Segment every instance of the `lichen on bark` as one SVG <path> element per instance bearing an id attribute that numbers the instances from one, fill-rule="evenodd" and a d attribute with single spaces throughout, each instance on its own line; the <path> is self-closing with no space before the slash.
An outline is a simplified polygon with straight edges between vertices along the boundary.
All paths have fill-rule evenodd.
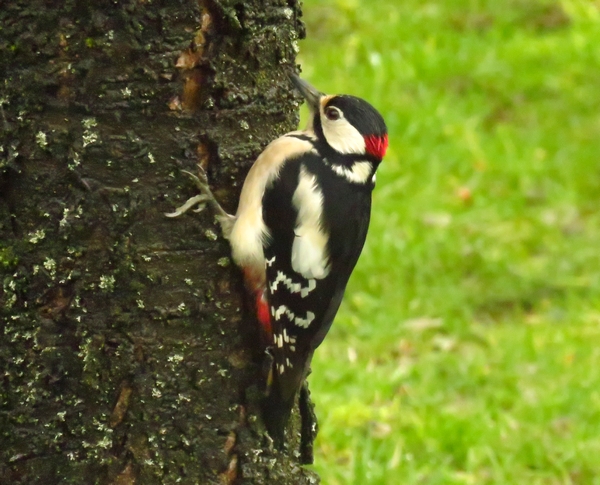
<path id="1" fill-rule="evenodd" d="M 194 193 L 194 185 L 180 173 L 204 163 L 220 199 L 232 211 L 244 176 L 254 158 L 269 141 L 297 125 L 296 102 L 286 78 L 286 68 L 294 63 L 296 41 L 304 35 L 296 1 L 235 2 L 214 0 L 61 2 L 31 0 L 9 3 L 0 10 L 0 125 L 0 330 L 0 482 L 18 484 L 208 484 L 317 483 L 317 477 L 300 467 L 294 443 L 282 454 L 271 449 L 252 403 L 256 373 L 256 332 L 245 312 L 239 273 L 230 263 L 227 243 L 220 238 L 209 212 L 170 220 L 163 216 Z"/>

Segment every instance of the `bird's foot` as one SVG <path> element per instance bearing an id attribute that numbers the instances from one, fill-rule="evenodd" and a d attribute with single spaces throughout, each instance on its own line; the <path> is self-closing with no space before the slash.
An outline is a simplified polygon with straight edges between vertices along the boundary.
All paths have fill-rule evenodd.
<path id="1" fill-rule="evenodd" d="M 223 235 L 228 240 L 235 221 L 235 216 L 229 214 L 223 209 L 210 189 L 206 173 L 203 168 L 199 166 L 197 175 L 185 170 L 181 171 L 194 181 L 200 192 L 199 194 L 192 197 L 179 207 L 173 212 L 164 214 L 168 217 L 177 217 L 183 214 L 195 206 L 199 206 L 193 212 L 201 212 L 208 203 L 215 214 L 215 218 L 219 223 L 221 227 Z"/>

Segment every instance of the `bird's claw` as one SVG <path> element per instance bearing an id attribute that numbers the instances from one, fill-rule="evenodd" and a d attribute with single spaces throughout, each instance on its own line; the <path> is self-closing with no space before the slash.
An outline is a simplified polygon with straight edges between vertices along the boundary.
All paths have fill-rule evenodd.
<path id="1" fill-rule="evenodd" d="M 204 192 L 208 186 L 208 179 L 205 171 L 199 164 L 198 169 L 198 176 L 186 170 L 182 170 L 182 172 L 191 178 L 195 183 L 201 192 Z"/>
<path id="2" fill-rule="evenodd" d="M 173 212 L 169 213 L 165 213 L 165 216 L 173 218 L 179 216 L 183 214 L 196 205 L 200 206 L 193 211 L 196 212 L 201 212 L 205 208 L 207 200 L 207 196 L 203 194 L 199 194 L 187 200 L 184 204 L 179 207 Z"/>
<path id="3" fill-rule="evenodd" d="M 198 204 L 198 207 L 192 211 L 197 213 L 202 212 L 206 206 L 207 203 L 216 204 L 220 209 L 220 206 L 217 202 L 209 187 L 206 172 L 199 164 L 198 169 L 198 176 L 186 170 L 181 170 L 184 174 L 191 178 L 198 188 L 200 192 L 200 194 L 190 198 L 173 212 L 164 214 L 171 218 L 180 216 Z"/>
<path id="4" fill-rule="evenodd" d="M 184 174 L 191 178 L 198 188 L 201 193 L 191 198 L 173 212 L 164 214 L 168 217 L 177 217 L 183 214 L 193 207 L 199 205 L 193 212 L 200 212 L 205 209 L 206 203 L 210 205 L 214 212 L 217 220 L 221 226 L 224 237 L 228 239 L 232 229 L 235 217 L 227 213 L 218 202 L 210 189 L 207 176 L 205 170 L 200 166 L 198 166 L 198 176 L 186 170 L 181 170 Z"/>

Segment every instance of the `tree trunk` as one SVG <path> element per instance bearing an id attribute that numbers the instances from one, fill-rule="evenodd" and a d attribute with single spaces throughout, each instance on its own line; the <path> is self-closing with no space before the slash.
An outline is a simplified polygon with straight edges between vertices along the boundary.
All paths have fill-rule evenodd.
<path id="1" fill-rule="evenodd" d="M 307 484 L 319 481 L 313 474 L 299 467 L 296 437 L 284 453 L 272 450 L 254 406 L 259 393 L 257 328 L 244 306 L 240 274 L 230 261 L 228 243 L 219 237 L 210 211 L 169 219 L 163 216 L 195 193 L 195 185 L 181 173 L 202 163 L 226 208 L 232 212 L 246 171 L 266 143 L 296 126 L 295 100 L 284 70 L 295 62 L 296 41 L 303 33 L 297 1 L 164 0 L 24 1 L 0 4 L 0 128 L 0 329 L 0 483 L 13 484 Z M 300 424 L 295 419 L 290 436 L 296 436 Z"/>

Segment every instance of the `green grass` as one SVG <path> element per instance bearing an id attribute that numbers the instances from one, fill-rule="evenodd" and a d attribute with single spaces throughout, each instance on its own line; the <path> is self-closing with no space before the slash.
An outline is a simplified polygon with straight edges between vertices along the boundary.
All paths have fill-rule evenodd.
<path id="1" fill-rule="evenodd" d="M 308 39 L 300 45 L 304 76 L 323 91 L 351 93 L 366 98 L 382 112 L 390 131 L 390 150 L 379 171 L 370 235 L 332 331 L 315 355 L 310 383 L 321 424 L 316 467 L 325 484 L 600 484 L 600 1 L 466 0 L 330 1 L 304 0 Z"/>

